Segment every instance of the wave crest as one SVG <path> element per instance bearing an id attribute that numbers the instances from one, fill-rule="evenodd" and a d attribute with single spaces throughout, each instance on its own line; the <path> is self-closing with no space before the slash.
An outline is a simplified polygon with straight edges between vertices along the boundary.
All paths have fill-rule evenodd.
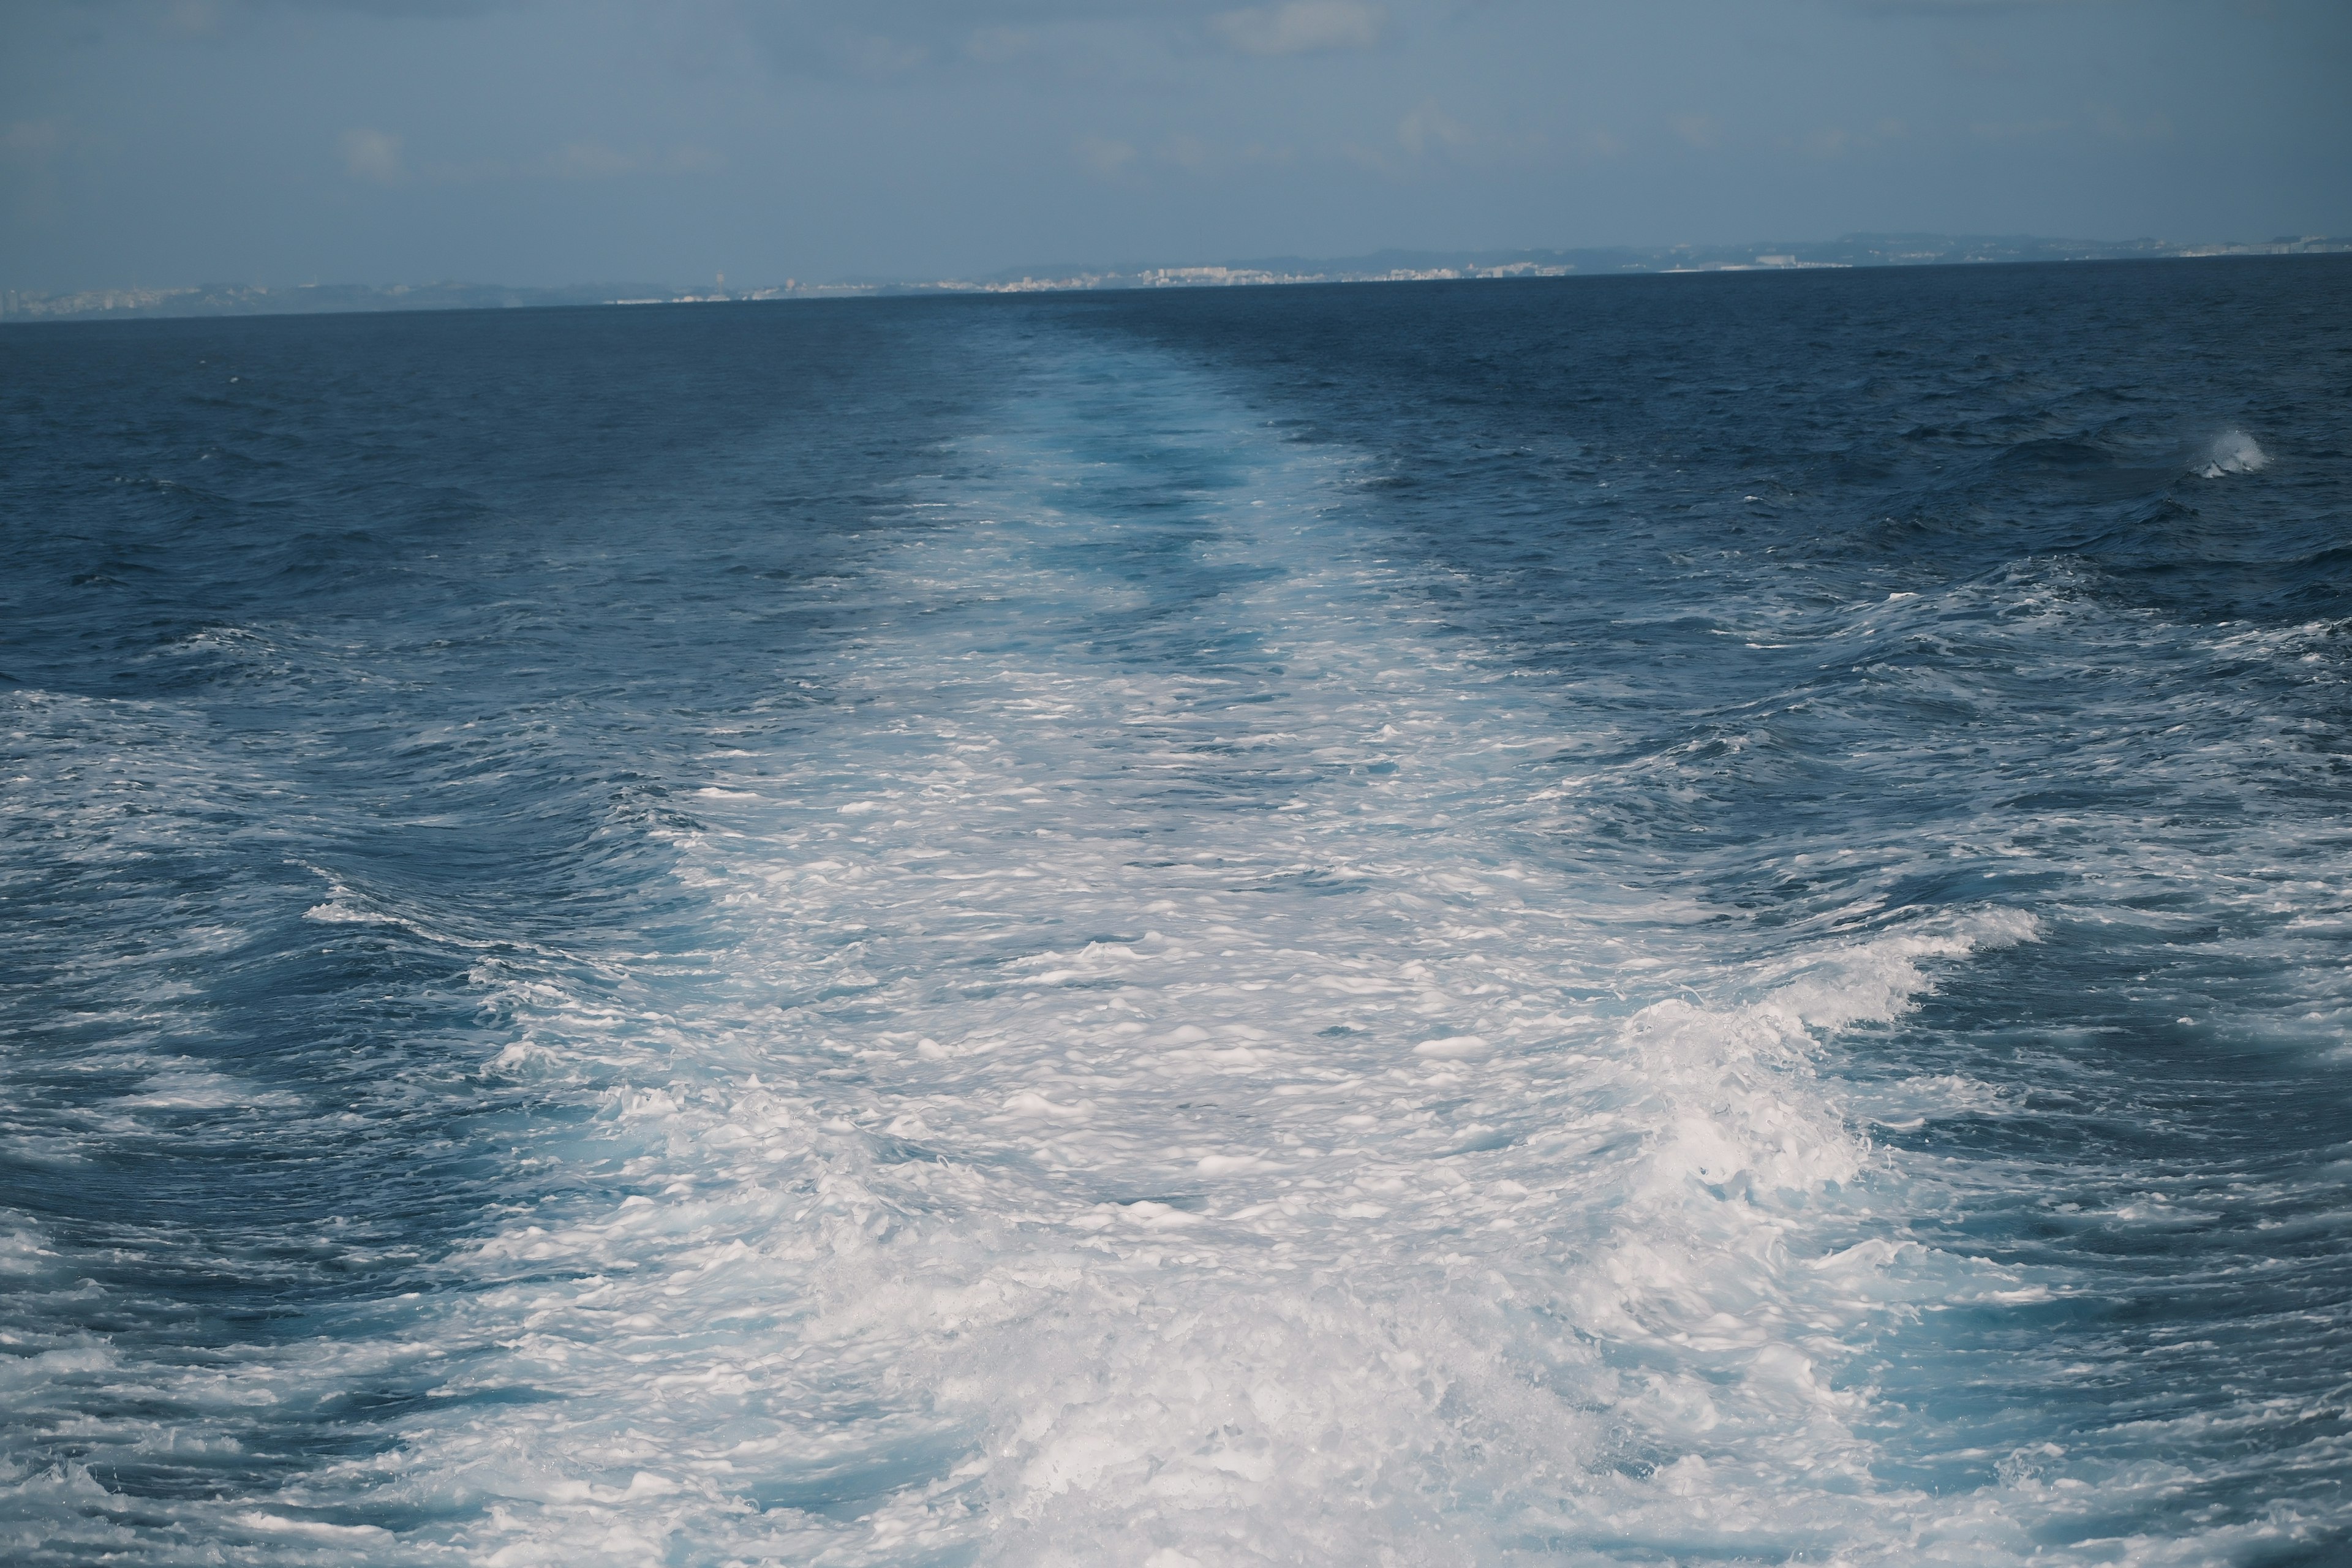
<path id="1" fill-rule="evenodd" d="M 2258 472 L 2267 466 L 2271 458 L 2252 436 L 2239 430 L 2231 429 L 2215 437 L 2200 453 L 2195 468 L 2196 474 L 2206 479 L 2218 479 L 2229 474 Z"/>

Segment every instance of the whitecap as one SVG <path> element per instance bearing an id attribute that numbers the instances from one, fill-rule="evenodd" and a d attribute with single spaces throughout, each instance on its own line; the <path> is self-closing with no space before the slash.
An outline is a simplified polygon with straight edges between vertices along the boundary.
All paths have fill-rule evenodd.
<path id="1" fill-rule="evenodd" d="M 2269 465 L 2270 457 L 2251 435 L 2233 428 L 2216 437 L 2203 448 L 2194 465 L 2194 471 L 2200 477 L 2210 479 L 2231 474 L 2258 472 Z"/>

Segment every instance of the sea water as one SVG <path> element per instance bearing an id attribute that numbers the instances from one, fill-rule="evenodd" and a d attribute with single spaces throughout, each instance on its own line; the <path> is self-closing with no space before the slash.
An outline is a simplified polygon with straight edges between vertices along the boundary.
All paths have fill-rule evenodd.
<path id="1" fill-rule="evenodd" d="M 0 1005 L 0 1542 L 24 1563 L 950 1564 L 2330 1563 L 2352 1550 L 2352 827 L 2351 267 L 2301 259 L 23 328 L 0 332 L 5 816 Z"/>

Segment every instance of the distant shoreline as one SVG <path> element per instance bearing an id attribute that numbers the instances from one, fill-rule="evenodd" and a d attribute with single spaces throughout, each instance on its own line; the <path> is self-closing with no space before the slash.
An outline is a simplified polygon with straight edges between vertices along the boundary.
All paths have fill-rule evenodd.
<path id="1" fill-rule="evenodd" d="M 798 281 L 749 288 L 675 288 L 639 283 L 535 287 L 467 284 L 137 287 L 55 293 L 0 289 L 0 323 L 373 313 L 563 307 L 664 305 L 1024 293 L 1127 292 L 1150 289 L 1735 272 L 1761 272 L 2147 259 L 2189 259 L 2352 254 L 2352 238 L 2311 236 L 2250 243 L 2183 244 L 2152 240 L 2105 242 L 1917 235 L 1852 235 L 1832 241 L 1794 244 L 1466 252 L 1385 251 L 1360 258 L 1320 260 L 1282 258 L 1193 266 L 1033 267 L 972 279 Z"/>

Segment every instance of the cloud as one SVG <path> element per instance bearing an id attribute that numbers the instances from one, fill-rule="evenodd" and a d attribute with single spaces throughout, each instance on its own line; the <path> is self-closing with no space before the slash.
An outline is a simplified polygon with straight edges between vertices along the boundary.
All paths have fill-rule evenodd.
<path id="1" fill-rule="evenodd" d="M 1969 128 L 1970 133 L 1979 141 L 1998 142 L 2029 140 L 2070 130 L 2071 122 L 2061 118 L 2023 121 L 1975 122 Z"/>
<path id="2" fill-rule="evenodd" d="M 1098 174 L 1108 177 L 1118 174 L 1135 160 L 1138 152 L 1133 144 L 1088 132 L 1077 138 L 1075 150 L 1081 162 Z"/>
<path id="3" fill-rule="evenodd" d="M 1998 46 L 1973 39 L 1962 38 L 1945 41 L 1942 51 L 1957 68 L 1974 75 L 1995 76 L 2013 73 L 2016 68 L 2008 52 Z"/>
<path id="4" fill-rule="evenodd" d="M 2070 6 L 2084 6 L 2115 4 L 2117 0 L 1846 0 L 1851 8 L 1868 13 L 1893 15 L 1917 14 L 1978 15 L 1990 13 L 2049 10 Z"/>
<path id="5" fill-rule="evenodd" d="M 1179 133 L 1169 138 L 1162 147 L 1160 155 L 1164 161 L 1180 167 L 1197 172 L 1206 169 L 1213 159 L 1213 152 L 1201 138 L 1184 133 Z"/>
<path id="6" fill-rule="evenodd" d="M 2116 141 L 2150 141 L 2165 139 L 2170 135 L 2172 127 L 2168 117 L 2159 112 L 2137 119 L 2129 117 L 2112 106 L 2101 105 L 2091 110 L 2091 123 L 2101 136 Z"/>
<path id="7" fill-rule="evenodd" d="M 1223 142 L 1189 132 L 1174 132 L 1158 142 L 1145 156 L 1156 163 L 1192 174 L 1213 177 L 1240 167 L 1286 166 L 1296 163 L 1298 153 L 1293 146 L 1258 142 Z M 1110 143 L 1106 150 L 1113 152 L 1121 144 Z"/>
<path id="8" fill-rule="evenodd" d="M 1693 149 L 1706 150 L 1716 147 L 1721 140 L 1721 126 L 1711 115 L 1684 115 L 1673 118 L 1670 123 L 1678 137 Z"/>
<path id="9" fill-rule="evenodd" d="M 1420 156 L 1436 149 L 1459 150 L 1467 146 L 1473 139 L 1469 132 L 1444 113 L 1435 100 L 1426 100 L 1399 121 L 1397 133 L 1399 142 L 1412 155 Z"/>
<path id="10" fill-rule="evenodd" d="M 1358 0 L 1289 0 L 1283 5 L 1227 12 L 1210 18 L 1210 29 L 1229 47 L 1241 54 L 1267 57 L 1371 48 L 1379 43 L 1386 16 L 1381 7 Z"/>
<path id="11" fill-rule="evenodd" d="M 883 77 L 904 74 L 931 61 L 933 49 L 924 42 L 906 40 L 888 34 L 845 30 L 835 34 L 833 40 L 836 58 L 855 74 L 869 77 Z"/>
<path id="12" fill-rule="evenodd" d="M 1015 71 L 1026 75 L 1094 75 L 1138 51 L 1155 55 L 1193 26 L 1213 0 L 1184 0 L 1173 7 L 1126 0 L 672 0 L 663 12 L 675 32 L 747 42 L 780 71 L 793 75 L 888 80 L 908 79 L 924 71 L 961 67 Z"/>
<path id="13" fill-rule="evenodd" d="M 528 0 L 15 0 L 10 8 L 20 16 L 45 11 L 56 16 L 79 14 L 93 19 L 121 18 L 169 37 L 202 41 L 227 41 L 293 19 L 352 16 L 396 20 L 464 19 L 520 5 Z"/>
<path id="14" fill-rule="evenodd" d="M 56 120 L 39 120 L 12 122 L 0 130 L 0 157 L 8 163 L 36 168 L 46 165 L 56 154 L 63 142 L 62 129 Z"/>
<path id="15" fill-rule="evenodd" d="M 1868 130 L 1857 132 L 1842 126 L 1822 126 L 1801 137 L 1784 135 L 1775 139 L 1774 145 L 1782 152 L 1795 151 L 1818 160 L 1838 160 L 1852 153 L 1869 153 L 1909 137 L 1909 128 L 1903 121 L 1884 117 Z"/>
<path id="16" fill-rule="evenodd" d="M 964 54 L 973 61 L 986 65 L 998 65 L 1023 59 L 1040 52 L 1042 40 L 1034 29 L 1003 26 L 987 26 L 976 29 L 964 43 Z"/>
<path id="17" fill-rule="evenodd" d="M 343 132 L 341 141 L 345 173 L 349 178 L 383 185 L 462 185 L 512 180 L 593 181 L 647 174 L 695 174 L 719 168 L 722 159 L 707 149 L 682 144 L 660 152 L 620 150 L 593 140 L 574 141 L 551 153 L 518 160 L 494 157 L 461 162 L 432 161 L 410 163 L 401 137 L 373 129 L 357 128 Z"/>
<path id="18" fill-rule="evenodd" d="M 613 178 L 642 174 L 691 174 L 707 172 L 719 166 L 720 161 L 717 154 L 701 148 L 681 145 L 662 153 L 625 153 L 595 142 L 579 142 L 567 144 L 546 166 L 546 172 L 559 178 L 578 179 Z"/>
<path id="19" fill-rule="evenodd" d="M 706 66 L 753 51 L 783 75 L 910 83 L 932 72 L 979 69 L 1045 79 L 1162 80 L 1208 44 L 1218 53 L 1255 58 L 1371 49 L 1392 33 L 1397 14 L 1432 4 L 1442 9 L 1459 0 L 660 0 L 644 5 L 595 7 L 607 16 L 570 29 L 592 34 L 627 16 L 677 54 Z M 502 13 L 563 14 L 542 0 L 14 0 L 51 18 L 121 17 L 163 33 L 228 45 L 330 22 L 448 27 Z"/>
<path id="20" fill-rule="evenodd" d="M 344 13 L 397 18 L 466 18 L 516 6 L 520 0 L 150 0 L 151 6 L 162 12 L 170 25 L 182 30 L 212 31 L 233 14 L 310 13 Z"/>
<path id="21" fill-rule="evenodd" d="M 390 185 L 403 182 L 405 176 L 402 156 L 403 142 L 399 137 L 372 129 L 355 128 L 343 132 L 341 142 L 346 173 L 350 178 Z"/>

